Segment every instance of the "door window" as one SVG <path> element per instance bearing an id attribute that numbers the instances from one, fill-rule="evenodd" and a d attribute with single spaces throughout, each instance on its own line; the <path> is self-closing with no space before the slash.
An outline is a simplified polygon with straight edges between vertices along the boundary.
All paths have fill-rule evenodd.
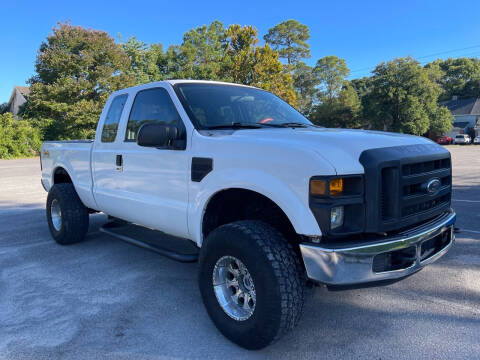
<path id="1" fill-rule="evenodd" d="M 154 88 L 141 91 L 136 95 L 128 121 L 125 137 L 125 141 L 136 141 L 138 131 L 143 124 L 150 123 L 158 123 L 168 125 L 174 125 L 178 127 L 180 133 L 184 133 L 184 125 L 167 91 L 163 88 Z"/>
<path id="2" fill-rule="evenodd" d="M 114 142 L 117 134 L 118 127 L 122 112 L 128 96 L 127 94 L 123 94 L 115 97 L 112 101 L 105 120 L 102 132 L 101 141 L 104 142 Z"/>

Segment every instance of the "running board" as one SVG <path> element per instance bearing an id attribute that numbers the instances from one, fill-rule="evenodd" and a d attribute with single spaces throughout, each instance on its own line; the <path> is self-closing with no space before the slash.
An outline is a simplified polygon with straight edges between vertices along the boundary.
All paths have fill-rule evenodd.
<path id="1" fill-rule="evenodd" d="M 139 247 L 155 252 L 175 261 L 187 263 L 198 261 L 198 249 L 190 240 L 173 237 L 160 232 L 129 223 L 121 223 L 113 221 L 102 226 L 99 230 L 102 232 L 115 237 L 121 240 Z M 180 247 L 183 251 L 179 251 Z"/>

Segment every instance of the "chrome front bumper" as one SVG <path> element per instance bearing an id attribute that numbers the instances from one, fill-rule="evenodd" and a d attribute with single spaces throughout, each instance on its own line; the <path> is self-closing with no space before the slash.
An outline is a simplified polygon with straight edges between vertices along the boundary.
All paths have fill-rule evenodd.
<path id="1" fill-rule="evenodd" d="M 338 247 L 330 246 L 325 247 L 320 244 L 304 243 L 300 244 L 301 252 L 308 276 L 311 280 L 330 285 L 349 285 L 401 278 L 409 275 L 438 259 L 450 249 L 454 242 L 453 225 L 456 219 L 456 214 L 451 211 L 427 223 L 392 237 L 382 238 L 381 240 L 349 246 Z M 376 255 L 392 253 L 403 249 L 408 249 L 415 253 L 413 263 L 404 268 L 378 272 L 374 271 L 374 259 Z M 441 249 L 428 254 L 422 253 L 422 245 L 427 241 L 445 233 L 448 237 L 447 242 Z"/>

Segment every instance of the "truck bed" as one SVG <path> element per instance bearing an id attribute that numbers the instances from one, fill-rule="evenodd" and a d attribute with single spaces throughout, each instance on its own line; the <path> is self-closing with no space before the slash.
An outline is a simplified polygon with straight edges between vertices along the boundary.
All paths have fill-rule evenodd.
<path id="1" fill-rule="evenodd" d="M 96 205 L 93 197 L 92 190 L 91 155 L 93 144 L 93 140 L 68 140 L 64 141 L 47 141 L 43 143 L 41 151 L 42 177 L 42 183 L 47 192 L 52 185 L 56 170 L 62 168 L 68 173 L 82 202 L 88 207 L 96 209 Z"/>

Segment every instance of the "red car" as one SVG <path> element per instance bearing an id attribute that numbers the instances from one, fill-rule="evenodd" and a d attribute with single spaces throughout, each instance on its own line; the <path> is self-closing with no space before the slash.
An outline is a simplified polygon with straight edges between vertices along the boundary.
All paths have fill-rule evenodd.
<path id="1" fill-rule="evenodd" d="M 452 138 L 448 136 L 442 136 L 438 138 L 437 138 L 436 142 L 439 144 L 446 145 L 452 144 L 453 142 Z"/>

